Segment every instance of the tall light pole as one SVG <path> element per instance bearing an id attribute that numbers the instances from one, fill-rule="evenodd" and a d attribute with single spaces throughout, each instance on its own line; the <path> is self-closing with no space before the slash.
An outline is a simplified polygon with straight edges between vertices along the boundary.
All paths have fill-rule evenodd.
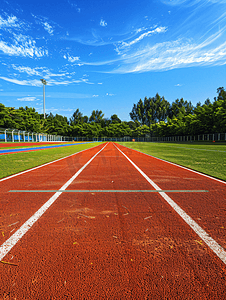
<path id="1" fill-rule="evenodd" d="M 44 79 L 40 79 L 43 84 L 43 106 L 44 120 L 45 118 L 45 85 L 47 85 L 47 81 Z"/>

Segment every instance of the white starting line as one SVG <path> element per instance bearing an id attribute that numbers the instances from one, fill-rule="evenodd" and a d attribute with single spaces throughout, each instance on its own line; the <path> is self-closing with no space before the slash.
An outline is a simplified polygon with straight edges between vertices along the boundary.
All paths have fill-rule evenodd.
<path id="1" fill-rule="evenodd" d="M 197 193 L 210 192 L 207 190 L 11 190 L 8 192 L 13 193 L 51 193 L 55 192 L 77 193 L 142 193 L 161 193 L 165 192 L 170 193 Z"/>

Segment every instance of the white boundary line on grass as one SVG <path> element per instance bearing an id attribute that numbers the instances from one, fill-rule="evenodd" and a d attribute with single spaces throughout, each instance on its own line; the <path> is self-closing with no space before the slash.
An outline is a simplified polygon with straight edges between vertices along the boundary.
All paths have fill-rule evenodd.
<path id="1" fill-rule="evenodd" d="M 38 220 L 46 211 L 57 199 L 62 193 L 63 192 L 57 191 L 43 206 L 19 228 L 15 233 L 0 246 L 0 262 L 16 244 L 26 233 Z M 99 151 L 81 168 L 58 190 L 65 190 L 73 181 L 91 162 L 108 144 L 108 143 Z"/>
<path id="2" fill-rule="evenodd" d="M 193 170 L 187 167 L 182 166 L 178 164 L 165 160 L 143 152 L 127 147 L 123 145 L 124 146 L 120 145 L 123 147 L 127 148 L 126 149 L 134 151 L 142 154 L 156 159 L 173 165 L 178 167 L 189 171 L 197 174 L 208 178 L 219 182 L 225 184 L 226 184 L 226 181 L 221 180 L 213 177 L 209 175 L 207 175 L 198 171 Z"/>
<path id="3" fill-rule="evenodd" d="M 182 209 L 164 192 L 159 192 L 159 193 L 166 201 L 180 216 L 196 233 L 208 246 L 221 260 L 225 265 L 226 263 L 226 253 L 224 249 L 204 230 Z M 137 170 L 155 189 L 156 190 L 161 190 L 158 185 L 155 184 L 141 169 L 114 144 L 114 145 L 124 156 Z"/>
<path id="4" fill-rule="evenodd" d="M 0 182 L 7 180 L 12 178 L 26 173 L 43 167 L 48 165 L 59 161 L 70 157 L 78 154 L 91 149 L 92 148 L 94 148 L 100 146 L 98 145 L 96 146 L 82 150 L 78 152 L 72 154 L 68 156 L 55 160 L 41 165 L 36 167 L 34 167 L 30 169 L 14 174 L 4 178 L 0 179 Z"/>

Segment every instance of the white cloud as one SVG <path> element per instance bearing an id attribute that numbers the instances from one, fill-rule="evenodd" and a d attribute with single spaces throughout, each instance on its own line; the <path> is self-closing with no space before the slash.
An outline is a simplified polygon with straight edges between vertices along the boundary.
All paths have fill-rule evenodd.
<path id="1" fill-rule="evenodd" d="M 74 57 L 69 55 L 65 56 L 67 55 L 64 55 L 64 59 L 67 59 L 69 62 L 74 63 L 75 61 L 79 61 L 81 59 L 78 57 Z"/>
<path id="2" fill-rule="evenodd" d="M 160 0 L 165 4 L 175 6 L 183 5 L 183 4 L 187 6 L 192 6 L 196 4 L 201 3 L 201 5 L 204 5 L 210 3 L 225 4 L 226 2 L 225 0 Z"/>
<path id="3" fill-rule="evenodd" d="M 119 68 L 114 70 L 109 73 L 125 73 L 142 72 L 166 70 L 185 67 L 207 65 L 220 65 L 225 64 L 226 54 L 226 41 L 217 47 L 212 46 L 212 49 L 210 44 L 216 40 L 216 36 L 213 35 L 200 44 L 191 43 L 191 40 L 185 40 L 179 39 L 175 41 L 166 42 L 158 43 L 153 46 L 148 45 L 142 49 L 132 52 L 128 55 L 121 57 L 122 63 Z"/>
<path id="4" fill-rule="evenodd" d="M 30 76 L 38 76 L 43 77 L 47 80 L 48 80 L 52 77 L 60 77 L 58 78 L 70 77 L 75 74 L 74 72 L 70 73 L 59 73 L 57 74 L 53 73 L 48 69 L 44 67 L 39 67 L 33 68 L 26 66 L 18 66 L 14 64 L 12 64 L 12 68 L 15 70 L 19 71 L 21 73 L 25 73 L 29 75 Z"/>
<path id="5" fill-rule="evenodd" d="M 95 66 L 98 66 L 109 65 L 122 60 L 121 58 L 116 58 L 118 59 L 114 59 L 106 61 L 92 62 L 82 62 L 81 66 L 82 65 Z"/>
<path id="6" fill-rule="evenodd" d="M 31 97 L 17 98 L 17 101 L 31 101 L 29 102 L 33 101 L 37 101 L 37 98 L 35 97 L 33 97 L 29 96 Z"/>
<path id="7" fill-rule="evenodd" d="M 91 84 L 95 84 L 91 82 L 89 82 L 89 80 L 85 78 L 81 78 L 76 80 L 75 79 L 68 81 L 70 80 L 63 80 L 63 79 L 58 81 L 53 79 L 48 79 L 46 76 L 45 79 L 47 78 L 47 86 L 64 85 L 77 84 L 82 83 Z M 1 76 L 0 79 L 9 82 L 19 85 L 26 86 L 42 86 L 40 79 L 26 80 L 19 80 L 14 78 L 10 78 Z M 55 75 L 58 76 L 56 73 Z M 55 74 L 51 74 L 53 75 Z"/>
<path id="8" fill-rule="evenodd" d="M 46 22 L 44 24 L 43 22 L 44 28 L 50 35 L 53 35 L 53 27 L 49 24 Z"/>
<path id="9" fill-rule="evenodd" d="M 57 108 L 53 107 L 49 109 L 46 109 L 47 114 L 48 113 L 53 112 L 51 113 L 55 112 L 53 113 L 58 113 L 62 111 L 67 111 L 65 112 L 69 111 L 68 112 L 74 111 L 74 108 Z"/>
<path id="10" fill-rule="evenodd" d="M 24 86 L 40 86 L 43 84 L 39 81 L 41 80 L 20 80 L 11 78 L 3 77 L 4 76 L 0 77 L 0 79 L 16 84 Z"/>
<path id="11" fill-rule="evenodd" d="M 165 4 L 174 6 L 183 4 L 187 2 L 187 0 L 160 0 Z M 194 0 L 189 0 L 191 4 L 192 1 L 193 3 L 194 1 Z M 195 1 L 196 2 L 198 1 L 196 0 Z"/>
<path id="12" fill-rule="evenodd" d="M 46 56 L 48 55 L 48 51 L 41 48 L 36 47 L 36 42 L 32 39 L 27 36 L 22 35 L 20 34 L 18 35 L 14 34 L 14 44 L 10 45 L 3 41 L 0 41 L 0 51 L 11 56 L 20 56 L 27 57 L 27 56 L 32 58 L 35 57 L 41 57 Z"/>
<path id="13" fill-rule="evenodd" d="M 31 14 L 34 19 L 35 19 L 35 23 L 44 27 L 45 30 L 51 35 L 52 35 L 54 30 L 53 31 L 53 26 L 49 24 L 48 19 L 47 17 L 37 16 L 33 14 Z M 52 22 L 50 23 L 54 23 L 56 26 L 56 23 Z"/>
<path id="14" fill-rule="evenodd" d="M 85 78 L 82 78 L 78 80 L 74 80 L 75 83 L 83 83 L 81 82 L 92 85 L 95 83 L 89 82 L 89 80 Z"/>
<path id="15" fill-rule="evenodd" d="M 86 94 L 72 93 L 68 92 L 68 93 L 61 92 L 57 91 L 59 92 L 51 92 L 51 97 L 54 99 L 62 99 L 60 98 L 65 99 L 87 99 L 92 97 L 92 94 Z"/>
<path id="16" fill-rule="evenodd" d="M 226 4 L 226 1 L 224 0 L 209 0 L 209 2 L 217 3 L 221 4 L 219 3 Z"/>
<path id="17" fill-rule="evenodd" d="M 105 22 L 103 19 L 101 19 L 100 24 L 100 26 L 105 27 L 107 26 L 106 20 Z"/>
<path id="18" fill-rule="evenodd" d="M 44 69 L 42 73 L 45 78 L 45 79 L 50 80 L 52 76 L 53 77 L 58 77 L 62 78 L 68 75 L 70 73 L 58 73 L 60 74 L 51 73 L 51 71 L 47 69 Z"/>
<path id="19" fill-rule="evenodd" d="M 0 15 L 0 28 L 16 27 L 19 27 L 18 20 L 16 16 L 8 16 L 8 18 L 7 19 L 3 19 Z"/>
<path id="20" fill-rule="evenodd" d="M 25 73 L 23 72 L 28 73 L 26 74 L 33 76 L 31 75 L 41 76 L 41 72 L 37 71 L 37 68 L 33 68 L 33 69 L 29 67 L 19 66 L 15 66 L 17 65 L 12 64 L 13 69 L 19 71 L 21 73 Z"/>
<path id="21" fill-rule="evenodd" d="M 222 36 L 226 30 L 226 26 L 205 39 L 203 37 L 199 39 L 177 38 L 179 39 L 157 43 L 153 43 L 156 41 L 149 40 L 145 41 L 145 45 L 135 48 L 134 45 L 150 35 L 157 33 L 165 32 L 167 27 L 158 27 L 141 35 L 136 39 L 127 43 L 121 42 L 118 47 L 122 47 L 118 52 L 118 57 L 111 60 L 92 62 L 81 62 L 85 65 L 92 66 L 102 66 L 119 65 L 114 69 L 109 71 L 105 70 L 105 73 L 113 73 L 118 74 L 155 71 L 161 71 L 194 66 L 204 66 L 221 65 L 225 64 L 226 58 L 226 42 L 222 41 Z"/>
<path id="22" fill-rule="evenodd" d="M 75 41 L 83 45 L 94 46 L 100 46 L 113 45 L 117 42 L 110 38 L 104 39 L 103 36 L 99 35 L 97 30 L 93 29 L 91 29 L 90 32 L 91 32 L 91 36 L 88 38 L 87 36 L 83 37 L 79 37 L 77 34 L 76 36 L 64 37 L 65 40 L 71 41 Z M 120 39 L 121 37 L 123 35 L 120 35 Z"/>
<path id="23" fill-rule="evenodd" d="M 91 97 L 99 97 L 99 95 L 94 95 Z"/>
<path id="24" fill-rule="evenodd" d="M 133 45 L 139 42 L 145 38 L 150 36 L 154 34 L 163 33 L 164 33 L 168 30 L 167 29 L 166 27 L 158 27 L 154 29 L 146 32 L 142 34 L 137 38 L 132 41 L 127 43 L 128 42 L 123 42 L 119 43 L 118 47 L 117 48 L 121 49 L 132 46 Z M 138 31 L 139 32 L 142 30 Z"/>
<path id="25" fill-rule="evenodd" d="M 71 5 L 71 7 L 75 8 L 78 13 L 82 12 L 81 11 L 81 8 L 78 7 L 76 3 L 75 4 L 72 0 L 68 0 L 69 5 Z"/>

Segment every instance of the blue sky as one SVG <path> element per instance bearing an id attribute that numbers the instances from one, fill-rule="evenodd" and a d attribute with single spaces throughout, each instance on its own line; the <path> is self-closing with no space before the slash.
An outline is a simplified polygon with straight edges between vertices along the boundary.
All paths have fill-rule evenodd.
<path id="1" fill-rule="evenodd" d="M 204 102 L 209 97 L 211 101 L 216 95 L 217 87 L 225 86 L 226 78 L 226 0 L 99 0 L 44 0 L 35 1 L 31 0 L 1 0 L 0 9 L 0 102 L 5 105 L 17 108 L 23 106 L 33 107 L 42 114 L 43 99 L 41 78 L 46 79 L 46 111 L 70 117 L 77 108 L 85 115 L 89 116 L 94 109 L 102 110 L 106 118 L 116 113 L 122 120 L 130 120 L 129 114 L 133 105 L 146 96 L 153 97 L 157 92 L 170 102 L 182 97 L 195 105 L 198 101 Z"/>

